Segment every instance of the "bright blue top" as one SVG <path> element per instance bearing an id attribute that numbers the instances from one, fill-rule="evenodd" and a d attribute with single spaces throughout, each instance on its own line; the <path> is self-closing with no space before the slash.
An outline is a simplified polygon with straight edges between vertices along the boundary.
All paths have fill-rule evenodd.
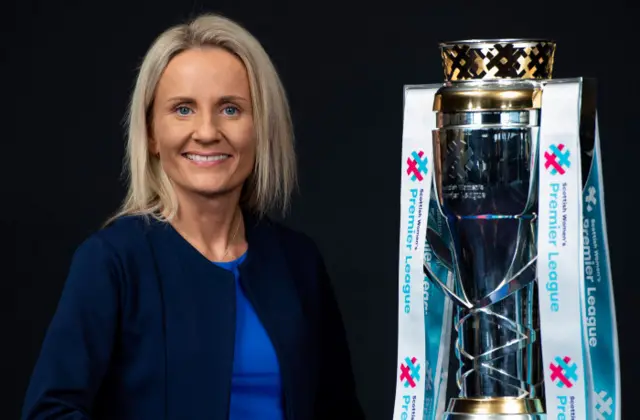
<path id="1" fill-rule="evenodd" d="M 246 258 L 246 253 L 239 258 L 233 261 L 215 264 L 232 272 L 235 276 L 236 302 L 236 326 L 229 420 L 263 419 L 268 420 L 284 420 L 282 405 L 280 373 L 278 362 L 274 347 L 266 331 L 240 285 L 238 267 Z"/>

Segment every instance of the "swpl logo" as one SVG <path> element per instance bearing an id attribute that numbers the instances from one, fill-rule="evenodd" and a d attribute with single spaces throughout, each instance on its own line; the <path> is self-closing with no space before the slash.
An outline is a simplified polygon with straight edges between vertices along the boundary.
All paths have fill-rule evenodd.
<path id="1" fill-rule="evenodd" d="M 415 357 L 410 358 L 406 356 L 404 363 L 401 363 L 400 368 L 400 376 L 399 378 L 406 388 L 415 388 L 417 385 L 417 383 L 420 379 L 420 371 L 421 365 L 417 361 Z"/>
<path id="2" fill-rule="evenodd" d="M 577 372 L 577 365 L 571 361 L 570 357 L 566 356 L 564 358 L 556 357 L 555 359 L 556 363 L 550 363 L 551 379 L 559 388 L 571 388 L 578 379 Z"/>
<path id="3" fill-rule="evenodd" d="M 588 193 L 585 198 L 586 206 L 588 212 L 591 212 L 597 203 L 596 193 L 596 189 L 593 185 L 588 188 Z"/>
<path id="4" fill-rule="evenodd" d="M 544 155 L 545 161 L 545 169 L 549 170 L 552 175 L 560 174 L 561 175 L 565 174 L 566 172 L 565 168 L 569 168 L 571 164 L 569 160 L 570 153 L 563 143 L 557 145 L 552 145 L 549 147 L 549 151 L 545 151 Z"/>
<path id="5" fill-rule="evenodd" d="M 411 156 L 407 158 L 407 168 L 406 172 L 410 177 L 412 181 L 421 181 L 424 179 L 423 175 L 426 175 L 428 170 L 428 158 L 426 157 L 423 158 L 425 152 L 421 151 L 413 151 Z"/>
<path id="6" fill-rule="evenodd" d="M 596 420 L 605 420 L 611 417 L 613 413 L 613 401 L 612 397 L 608 395 L 606 391 L 603 390 L 595 394 L 595 399 L 594 403 L 595 407 L 595 414 Z"/>

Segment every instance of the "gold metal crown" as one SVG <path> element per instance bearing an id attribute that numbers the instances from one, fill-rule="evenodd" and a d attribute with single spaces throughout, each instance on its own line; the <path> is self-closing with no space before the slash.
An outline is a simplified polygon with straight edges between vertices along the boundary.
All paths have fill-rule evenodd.
<path id="1" fill-rule="evenodd" d="M 548 40 L 504 39 L 505 40 L 469 40 L 441 43 L 440 46 L 445 77 L 445 81 L 500 79 L 551 79 L 552 75 L 556 45 L 554 41 Z"/>

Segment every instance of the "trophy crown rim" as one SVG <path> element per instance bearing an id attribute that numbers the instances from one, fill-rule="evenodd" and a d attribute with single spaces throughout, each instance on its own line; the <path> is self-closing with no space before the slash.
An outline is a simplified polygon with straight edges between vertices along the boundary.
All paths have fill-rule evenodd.
<path id="1" fill-rule="evenodd" d="M 551 79 L 552 76 L 556 43 L 550 39 L 545 40 L 541 38 L 504 38 L 500 39 L 472 39 L 440 43 L 440 52 L 446 82 L 455 82 L 463 80 L 520 79 L 533 79 L 538 80 Z"/>
<path id="2" fill-rule="evenodd" d="M 552 39 L 542 38 L 489 38 L 485 39 L 464 39 L 440 42 L 439 45 L 440 48 L 449 48 L 458 45 L 465 45 L 476 48 L 482 46 L 493 46 L 499 44 L 508 44 L 537 45 L 542 43 L 545 44 L 556 44 L 556 41 Z"/>

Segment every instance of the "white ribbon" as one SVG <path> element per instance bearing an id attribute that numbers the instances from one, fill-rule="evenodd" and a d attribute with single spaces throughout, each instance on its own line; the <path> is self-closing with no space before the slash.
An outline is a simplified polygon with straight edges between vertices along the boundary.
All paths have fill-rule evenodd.
<path id="1" fill-rule="evenodd" d="M 539 149 L 538 279 L 540 324 L 547 418 L 587 419 L 585 364 L 582 342 L 581 308 L 582 258 L 582 215 L 579 125 L 581 84 L 577 82 L 549 83 L 543 89 Z"/>
<path id="2" fill-rule="evenodd" d="M 425 380 L 427 373 L 425 355 L 425 335 L 423 289 L 423 266 L 428 207 L 430 198 L 432 163 L 432 146 L 431 131 L 435 125 L 435 115 L 432 111 L 434 96 L 436 89 L 434 85 L 432 89 L 416 87 L 405 89 L 402 149 L 401 201 L 399 257 L 399 290 L 398 351 L 394 419 L 423 419 L 423 409 L 425 393 Z"/>

